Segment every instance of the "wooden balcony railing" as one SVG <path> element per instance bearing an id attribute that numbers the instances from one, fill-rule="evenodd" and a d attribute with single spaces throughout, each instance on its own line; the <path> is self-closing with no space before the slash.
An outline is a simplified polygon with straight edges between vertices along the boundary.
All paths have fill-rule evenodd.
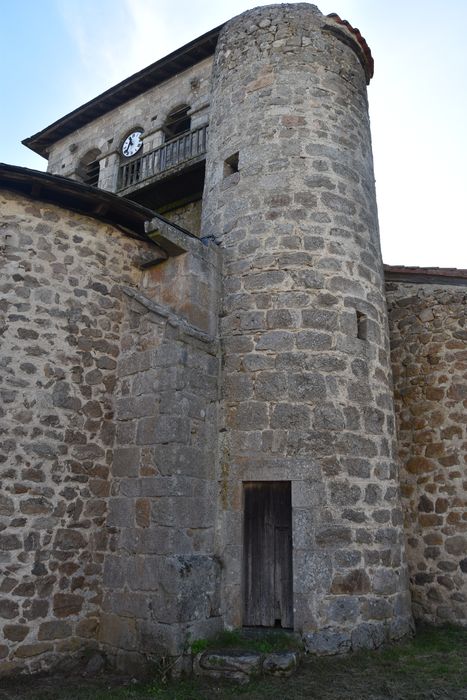
<path id="1" fill-rule="evenodd" d="M 118 190 L 124 189 L 165 171 L 173 167 L 187 162 L 205 153 L 206 149 L 208 125 L 189 131 L 167 142 L 153 150 L 121 165 L 118 174 Z"/>

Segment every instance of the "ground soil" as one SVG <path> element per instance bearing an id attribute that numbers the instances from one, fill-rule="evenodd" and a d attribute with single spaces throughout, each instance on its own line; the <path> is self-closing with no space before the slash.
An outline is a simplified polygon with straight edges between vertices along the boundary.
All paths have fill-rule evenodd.
<path id="1" fill-rule="evenodd" d="M 415 638 L 371 652 L 362 652 L 344 657 L 305 657 L 299 670 L 289 679 L 260 679 L 241 686 L 232 683 L 191 679 L 179 681 L 164 681 L 155 671 L 153 680 L 143 684 L 127 677 L 120 677 L 107 673 L 91 678 L 80 675 L 70 676 L 19 677 L 15 679 L 0 680 L 0 700 L 205 700 L 243 698 L 247 700 L 395 700 L 467 700 L 467 630 L 453 627 L 440 628 L 425 628 L 419 631 Z"/>

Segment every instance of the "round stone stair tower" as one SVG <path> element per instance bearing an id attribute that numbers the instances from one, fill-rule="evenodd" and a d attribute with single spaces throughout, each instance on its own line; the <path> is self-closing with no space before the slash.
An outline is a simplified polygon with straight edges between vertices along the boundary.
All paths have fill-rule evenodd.
<path id="1" fill-rule="evenodd" d="M 219 465 L 220 502 L 219 545 L 222 560 L 225 621 L 228 626 L 286 627 L 303 633 L 308 649 L 325 653 L 378 645 L 386 639 L 399 637 L 410 629 L 411 619 L 398 482 L 394 416 L 388 348 L 387 320 L 378 227 L 366 86 L 372 75 L 372 56 L 359 31 L 335 15 L 325 16 L 312 4 L 269 5 L 246 12 L 227 23 L 221 33 L 214 61 L 209 143 L 203 209 L 203 235 L 213 235 L 223 250 L 224 264 L 221 334 L 225 360 L 222 377 L 224 418 Z"/>

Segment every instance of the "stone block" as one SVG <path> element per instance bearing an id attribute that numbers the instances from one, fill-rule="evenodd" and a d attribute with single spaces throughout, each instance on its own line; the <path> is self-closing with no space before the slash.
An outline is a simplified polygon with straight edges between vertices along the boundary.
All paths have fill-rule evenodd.
<path id="1" fill-rule="evenodd" d="M 5 625 L 3 628 L 3 633 L 5 638 L 11 641 L 16 642 L 20 642 L 24 640 L 30 630 L 29 626 L 19 624 L 17 625 Z"/>
<path id="2" fill-rule="evenodd" d="M 38 641 L 48 640 L 61 639 L 70 636 L 72 631 L 71 627 L 68 623 L 58 620 L 57 621 L 53 621 L 41 623 L 38 633 Z"/>
<path id="3" fill-rule="evenodd" d="M 97 637 L 99 628 L 99 619 L 90 617 L 92 618 L 86 618 L 79 621 L 76 626 L 76 632 L 77 636 L 81 637 L 94 639 Z"/>
<path id="4" fill-rule="evenodd" d="M 339 595 L 335 597 L 325 599 L 321 602 L 320 611 L 324 618 L 325 619 L 333 624 L 347 626 L 355 622 L 359 613 L 359 600 L 355 597 Z"/>
<path id="5" fill-rule="evenodd" d="M 122 447 L 114 449 L 112 467 L 113 475 L 117 477 L 135 477 L 139 475 L 140 465 L 140 448 L 132 446 L 134 447 Z"/>
<path id="6" fill-rule="evenodd" d="M 319 351 L 330 350 L 333 345 L 333 340 L 332 335 L 317 331 L 311 330 L 309 331 L 301 331 L 296 334 L 296 347 L 299 349 Z"/>
<path id="7" fill-rule="evenodd" d="M 331 331 L 335 330 L 337 326 L 338 317 L 336 312 L 327 310 L 317 309 L 306 309 L 302 311 L 302 322 L 304 328 L 312 328 Z"/>
<path id="8" fill-rule="evenodd" d="M 104 670 L 105 666 L 105 657 L 100 653 L 95 652 L 89 659 L 85 667 L 84 675 L 94 675 Z"/>
<path id="9" fill-rule="evenodd" d="M 26 606 L 23 606 L 23 617 L 28 621 L 35 620 L 39 618 L 43 618 L 47 616 L 49 611 L 49 599 L 33 599 L 30 607 L 25 609 Z"/>
<path id="10" fill-rule="evenodd" d="M 315 595 L 328 593 L 331 585 L 332 567 L 330 557 L 326 554 L 319 554 L 312 551 L 302 550 L 297 550 L 294 556 L 294 590 L 303 595 Z"/>
<path id="11" fill-rule="evenodd" d="M 85 599 L 80 595 L 68 593 L 58 593 L 53 596 L 53 609 L 56 617 L 61 618 L 77 615 L 81 610 Z"/>
<path id="12" fill-rule="evenodd" d="M 22 545 L 20 538 L 16 534 L 10 533 L 12 534 L 0 534 L 0 551 L 9 551 L 21 549 Z"/>
<path id="13" fill-rule="evenodd" d="M 7 517 L 13 515 L 14 511 L 14 500 L 9 497 L 0 493 L 0 516 Z"/>
<path id="14" fill-rule="evenodd" d="M 370 592 L 370 580 L 368 574 L 362 569 L 356 569 L 344 574 L 338 573 L 334 575 L 331 587 L 331 593 L 338 595 L 352 594 L 350 595 L 364 594 Z M 360 553 L 356 553 L 361 557 Z"/>
<path id="15" fill-rule="evenodd" d="M 277 677 L 288 678 L 297 670 L 299 662 L 299 652 L 276 652 L 265 655 L 262 665 L 262 670 L 264 674 Z"/>
<path id="16" fill-rule="evenodd" d="M 313 428 L 320 430 L 342 430 L 345 426 L 345 421 L 341 410 L 329 404 L 320 403 L 315 409 L 313 415 Z M 322 398 L 320 400 L 324 399 L 324 395 L 326 391 L 325 384 Z"/>
<path id="17" fill-rule="evenodd" d="M 383 620 L 391 618 L 393 610 L 390 602 L 383 598 L 378 598 L 376 599 L 368 599 L 363 601 L 362 606 L 362 617 L 366 620 Z"/>
<path id="18" fill-rule="evenodd" d="M 107 525 L 111 527 L 133 527 L 134 523 L 135 513 L 134 505 L 133 501 L 127 498 L 110 498 L 108 502 L 108 506 Z"/>
<path id="19" fill-rule="evenodd" d="M 0 617 L 7 619 L 12 619 L 18 616 L 19 611 L 18 604 L 11 600 L 3 597 L 0 601 Z"/>
<path id="20" fill-rule="evenodd" d="M 330 498 L 330 502 L 335 505 L 341 506 L 352 505 L 356 504 L 361 498 L 361 488 L 355 484 L 352 484 L 348 482 L 336 481 L 329 485 Z"/>
<path id="21" fill-rule="evenodd" d="M 229 652 L 205 652 L 197 656 L 194 663 L 194 672 L 198 675 L 206 675 L 212 677 L 219 678 L 224 677 L 242 683 L 247 682 L 252 677 L 260 675 L 261 671 L 261 654 L 257 652 L 233 651 Z"/>
<path id="22" fill-rule="evenodd" d="M 313 403 L 319 401 L 320 403 L 325 400 L 326 392 L 326 385 L 324 377 L 319 373 L 304 372 L 302 373 L 294 373 L 289 375 L 289 395 L 292 401 L 301 401 Z"/>
<path id="23" fill-rule="evenodd" d="M 462 556 L 467 554 L 467 537 L 463 535 L 454 535 L 454 536 L 446 538 L 445 545 L 446 551 L 455 556 Z"/>
<path id="24" fill-rule="evenodd" d="M 128 617 L 124 618 L 115 615 L 102 613 L 99 631 L 99 642 L 123 650 L 136 650 L 138 646 L 136 623 L 134 619 Z"/>
<path id="25" fill-rule="evenodd" d="M 313 654 L 322 655 L 331 655 L 347 653 L 351 648 L 351 642 L 350 633 L 331 627 L 315 632 L 308 632 L 303 635 L 303 639 L 306 651 Z"/>
<path id="26" fill-rule="evenodd" d="M 308 407 L 301 404 L 295 404 L 279 403 L 273 407 L 270 424 L 272 428 L 295 429 L 299 429 L 306 430 L 310 425 L 310 410 Z"/>
<path id="27" fill-rule="evenodd" d="M 135 517 L 136 525 L 140 527 L 149 527 L 150 523 L 150 503 L 149 499 L 140 498 L 136 500 L 135 511 Z"/>
<path id="28" fill-rule="evenodd" d="M 137 432 L 137 444 L 144 445 L 177 442 L 187 444 L 190 436 L 190 426 L 189 422 L 186 418 L 172 415 L 162 415 L 156 418 L 151 417 L 143 418 L 138 421 Z"/>
<path id="29" fill-rule="evenodd" d="M 275 372 L 261 371 L 257 373 L 254 386 L 255 398 L 264 401 L 276 401 L 278 397 L 284 396 L 287 390 L 288 383 L 287 374 L 284 372 L 273 371 Z M 237 398 L 230 393 L 227 395 L 229 400 L 234 400 Z M 248 381 L 252 381 L 249 377 Z"/>
<path id="30" fill-rule="evenodd" d="M 378 624 L 362 623 L 352 630 L 351 635 L 352 650 L 356 651 L 360 649 L 375 649 L 379 647 L 387 640 L 388 634 L 386 626 L 382 624 Z"/>
<path id="31" fill-rule="evenodd" d="M 26 659 L 40 655 L 46 652 L 53 651 L 53 644 L 48 643 L 44 642 L 36 642 L 38 643 L 28 644 L 22 645 L 16 648 L 15 652 L 15 656 L 19 658 L 24 658 Z"/>
<path id="32" fill-rule="evenodd" d="M 318 529 L 316 535 L 316 543 L 322 547 L 333 546 L 341 546 L 352 542 L 352 532 L 350 528 L 338 525 L 331 525 L 327 526 L 323 526 Z"/>
<path id="33" fill-rule="evenodd" d="M 268 427 L 268 419 L 267 406 L 262 402 L 256 401 L 248 401 L 240 404 L 231 413 L 228 420 L 231 422 L 232 427 L 237 428 L 239 430 L 254 430 L 263 429 Z"/>
<path id="34" fill-rule="evenodd" d="M 372 582 L 373 588 L 373 592 L 379 595 L 390 595 L 397 592 L 399 585 L 399 580 L 396 572 L 391 569 L 377 569 L 374 573 Z"/>
<path id="35" fill-rule="evenodd" d="M 69 528 L 70 529 L 61 529 L 57 530 L 54 542 L 54 547 L 59 550 L 68 551 L 75 551 L 83 548 L 86 546 L 87 542 L 82 533 L 78 530 Z"/>

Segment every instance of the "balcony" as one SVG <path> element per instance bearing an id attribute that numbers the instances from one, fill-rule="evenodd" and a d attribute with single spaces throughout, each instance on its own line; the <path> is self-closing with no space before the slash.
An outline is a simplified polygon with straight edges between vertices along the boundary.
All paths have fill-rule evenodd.
<path id="1" fill-rule="evenodd" d="M 206 150 L 208 125 L 198 128 L 185 133 L 169 141 L 149 152 L 122 164 L 119 168 L 117 190 L 121 191 L 132 187 L 180 166 L 188 165 L 205 154 Z"/>

